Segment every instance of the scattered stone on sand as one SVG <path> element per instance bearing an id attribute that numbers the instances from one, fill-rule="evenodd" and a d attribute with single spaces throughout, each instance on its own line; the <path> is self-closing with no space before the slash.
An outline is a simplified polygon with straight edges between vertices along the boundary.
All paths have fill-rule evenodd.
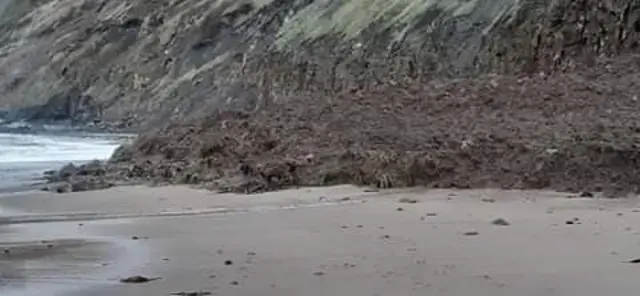
<path id="1" fill-rule="evenodd" d="M 426 213 L 427 218 L 428 217 L 432 217 L 437 216 L 437 213 L 436 213 L 430 212 L 432 213 Z"/>
<path id="2" fill-rule="evenodd" d="M 363 228 L 363 225 L 359 225 L 361 224 L 357 225 L 356 224 L 356 228 Z"/>
<path id="3" fill-rule="evenodd" d="M 6 248 L 3 250 L 4 255 L 5 254 L 10 254 L 11 253 L 10 249 Z"/>
<path id="4" fill-rule="evenodd" d="M 495 219 L 491 222 L 493 225 L 502 226 L 507 226 L 511 224 L 503 218 L 498 218 L 496 219 Z"/>
<path id="5" fill-rule="evenodd" d="M 227 266 L 229 266 L 233 265 L 233 261 L 231 260 L 227 260 L 223 263 Z"/>
<path id="6" fill-rule="evenodd" d="M 580 219 L 576 217 L 571 220 L 566 221 L 565 224 L 569 225 L 580 224 L 581 224 Z"/>
<path id="7" fill-rule="evenodd" d="M 419 200 L 406 197 L 402 197 L 404 198 L 400 198 L 399 201 L 401 203 L 414 204 L 418 202 L 418 201 Z"/>
<path id="8" fill-rule="evenodd" d="M 161 279 L 159 278 L 161 277 L 150 278 L 138 275 L 134 276 L 132 276 L 127 278 L 121 279 L 120 280 L 121 283 L 145 283 L 157 280 Z"/>
<path id="9" fill-rule="evenodd" d="M 583 192 L 579 195 L 579 197 L 584 198 L 593 198 L 594 196 L 593 192 L 585 191 Z"/>
<path id="10" fill-rule="evenodd" d="M 322 271 L 317 271 L 312 274 L 315 276 L 322 276 L 326 274 Z"/>
<path id="11" fill-rule="evenodd" d="M 133 240 L 137 240 L 141 239 L 137 236 L 132 236 L 131 240 L 132 239 Z"/>
<path id="12" fill-rule="evenodd" d="M 247 255 L 250 256 L 255 256 L 258 254 L 255 252 L 248 252 Z"/>
<path id="13" fill-rule="evenodd" d="M 468 236 L 475 236 L 479 235 L 479 232 L 475 231 L 467 231 L 469 232 L 464 232 L 463 235 Z"/>
<path id="14" fill-rule="evenodd" d="M 201 296 L 212 295 L 212 293 L 207 291 L 195 291 L 191 292 L 172 292 L 171 295 L 182 296 Z"/>
<path id="15" fill-rule="evenodd" d="M 237 281 L 231 281 L 230 284 L 235 286 L 240 284 L 239 283 L 238 281 Z"/>
<path id="16" fill-rule="evenodd" d="M 492 198 L 482 198 L 481 201 L 487 203 L 495 203 L 496 200 Z"/>
<path id="17" fill-rule="evenodd" d="M 623 216 L 623 213 L 619 213 L 621 212 L 617 213 L 617 216 Z"/>
<path id="18" fill-rule="evenodd" d="M 404 209 L 400 207 L 399 207 L 395 210 L 398 211 L 404 211 Z"/>
<path id="19" fill-rule="evenodd" d="M 350 228 L 346 225 L 342 225 L 341 228 L 343 229 L 347 229 Z"/>
<path id="20" fill-rule="evenodd" d="M 345 197 L 338 200 L 341 202 L 344 202 L 349 201 L 352 199 L 349 197 Z"/>
<path id="21" fill-rule="evenodd" d="M 390 235 L 385 235 L 387 234 L 383 235 L 380 237 L 383 239 L 390 239 Z"/>
<path id="22" fill-rule="evenodd" d="M 379 192 L 380 190 L 376 188 L 368 188 L 363 191 L 366 193 L 372 193 Z"/>

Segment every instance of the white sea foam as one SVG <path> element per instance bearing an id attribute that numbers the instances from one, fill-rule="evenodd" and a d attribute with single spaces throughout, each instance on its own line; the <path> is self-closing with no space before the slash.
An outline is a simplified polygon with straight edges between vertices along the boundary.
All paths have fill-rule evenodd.
<path id="1" fill-rule="evenodd" d="M 84 161 L 96 159 L 107 159 L 118 146 L 118 142 L 114 139 L 93 137 L 81 137 L 67 136 L 45 135 L 5 134 L 0 133 L 0 163 L 18 163 L 41 162 L 76 161 Z"/>

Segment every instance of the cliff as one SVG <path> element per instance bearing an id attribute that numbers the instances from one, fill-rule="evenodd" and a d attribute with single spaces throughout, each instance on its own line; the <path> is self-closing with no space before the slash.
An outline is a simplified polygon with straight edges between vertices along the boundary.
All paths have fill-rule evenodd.
<path id="1" fill-rule="evenodd" d="M 380 84 L 431 80 L 435 77 L 465 77 L 488 73 L 520 73 L 569 67 L 578 59 L 614 54 L 637 47 L 638 13 L 636 1 L 446 0 L 243 0 L 177 0 L 167 1 L 135 0 L 118 1 L 98 0 L 4 0 L 0 27 L 0 106 L 10 111 L 6 117 L 13 120 L 60 121 L 109 127 L 145 129 L 171 119 L 183 119 L 217 110 L 254 110 L 257 106 L 310 94 L 335 94 L 344 90 L 372 88 Z"/>

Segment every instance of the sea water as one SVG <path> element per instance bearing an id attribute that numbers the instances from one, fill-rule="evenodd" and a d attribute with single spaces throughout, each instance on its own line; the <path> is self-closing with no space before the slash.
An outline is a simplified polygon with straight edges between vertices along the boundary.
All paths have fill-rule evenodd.
<path id="1" fill-rule="evenodd" d="M 0 133 L 0 192 L 14 191 L 38 182 L 42 177 L 44 171 L 56 169 L 71 162 L 75 164 L 79 164 L 96 159 L 105 161 L 121 143 L 127 139 L 127 135 L 97 134 L 74 132 L 63 132 L 32 134 L 6 133 Z"/>

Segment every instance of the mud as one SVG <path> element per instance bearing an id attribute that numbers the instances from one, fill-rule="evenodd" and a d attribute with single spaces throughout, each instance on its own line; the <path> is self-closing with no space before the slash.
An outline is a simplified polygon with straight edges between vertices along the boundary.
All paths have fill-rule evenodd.
<path id="1" fill-rule="evenodd" d="M 619 196 L 640 190 L 638 173 L 640 117 L 637 113 L 640 73 L 640 55 L 625 55 L 612 59 L 601 59 L 588 66 L 576 66 L 568 70 L 522 77 L 491 75 L 478 78 L 436 81 L 429 83 L 385 84 L 371 90 L 352 89 L 335 96 L 301 96 L 268 105 L 254 113 L 222 112 L 185 123 L 175 123 L 144 135 L 131 146 L 119 149 L 109 163 L 109 174 L 118 178 L 151 180 L 155 182 L 196 184 L 223 191 L 251 193 L 300 186 L 330 185 L 348 183 L 386 188 L 410 186 L 425 186 L 435 188 L 476 188 L 487 187 L 531 189 L 548 188 L 565 191 L 611 191 Z"/>

